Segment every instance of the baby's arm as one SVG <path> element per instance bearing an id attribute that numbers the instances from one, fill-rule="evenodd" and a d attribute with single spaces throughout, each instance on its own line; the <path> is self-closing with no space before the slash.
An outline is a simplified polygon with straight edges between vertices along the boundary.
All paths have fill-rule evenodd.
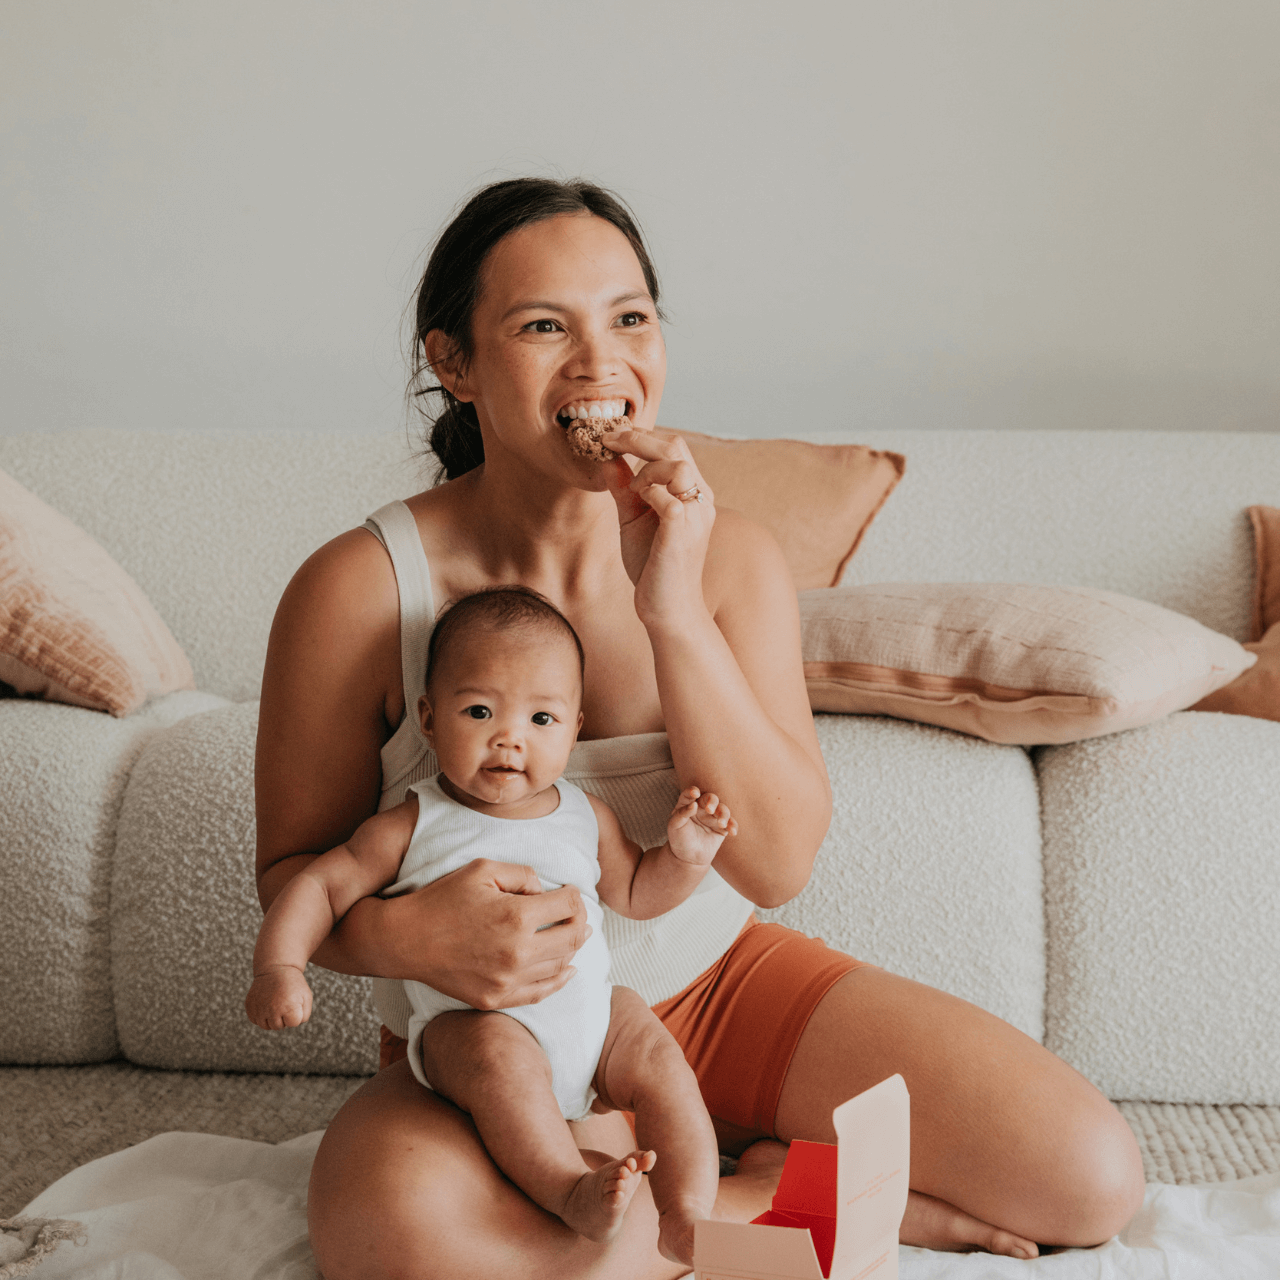
<path id="1" fill-rule="evenodd" d="M 668 822 L 666 844 L 644 851 L 626 836 L 616 815 L 604 802 L 589 794 L 599 827 L 599 858 L 601 874 L 597 890 L 601 901 L 619 914 L 632 919 L 650 919 L 673 909 L 691 894 L 704 877 L 726 836 L 737 834 L 737 825 L 729 810 L 713 793 L 703 795 L 696 786 L 682 792 Z"/>
<path id="2" fill-rule="evenodd" d="M 394 882 L 416 825 L 418 802 L 413 794 L 403 804 L 374 815 L 361 824 L 349 840 L 316 858 L 284 886 L 267 911 L 259 932 L 253 959 L 254 980 L 244 1003 L 250 1020 L 267 1030 L 297 1025 L 309 1020 L 313 998 L 304 976 L 305 964 L 329 932 L 355 902 Z"/>

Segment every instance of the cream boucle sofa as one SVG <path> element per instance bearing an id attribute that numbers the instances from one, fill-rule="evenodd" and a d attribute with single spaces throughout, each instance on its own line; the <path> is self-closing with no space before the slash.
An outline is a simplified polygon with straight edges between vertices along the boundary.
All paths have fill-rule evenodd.
<path id="1" fill-rule="evenodd" d="M 261 665 L 274 604 L 291 573 L 314 547 L 423 481 L 404 435 L 259 436 L 73 432 L 0 436 L 0 466 L 96 537 L 138 581 L 192 660 L 199 691 L 172 694 L 122 722 L 77 707 L 0 701 L 0 973 L 9 1014 L 0 1024 L 0 1062 L 89 1063 L 117 1056 L 158 1067 L 355 1073 L 375 1067 L 377 1028 L 365 981 L 316 972 L 316 1016 L 297 1032 L 265 1034 L 248 1024 L 241 1007 L 259 915 L 253 884 L 252 756 Z M 973 1000 L 1043 1040 L 1115 1098 L 1280 1104 L 1280 722 L 1186 712 L 1126 734 L 1032 752 L 881 717 L 820 716 L 817 724 L 835 788 L 835 816 L 808 889 L 772 916 L 860 956 Z M 845 581 L 1024 581 L 1097 586 L 1158 602 L 1243 640 L 1253 573 L 1244 507 L 1280 501 L 1280 435 L 1097 433 L 902 432 L 863 440 L 907 455 L 907 473 L 853 561 Z"/>

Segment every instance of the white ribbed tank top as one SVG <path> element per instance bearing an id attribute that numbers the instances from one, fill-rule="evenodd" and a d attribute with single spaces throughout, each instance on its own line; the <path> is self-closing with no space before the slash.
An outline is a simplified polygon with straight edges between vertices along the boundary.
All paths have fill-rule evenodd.
<path id="1" fill-rule="evenodd" d="M 752 913 L 754 907 L 711 870 L 691 897 L 670 913 L 652 920 L 631 921 L 604 908 L 604 932 L 612 957 L 611 982 L 636 989 L 651 1006 L 678 993 L 723 955 Z M 364 524 L 386 547 L 396 575 L 400 604 L 402 676 L 407 714 L 381 750 L 382 780 L 380 811 L 403 802 L 409 786 L 438 773 L 438 763 L 421 732 L 416 709 L 424 690 L 427 648 L 436 615 L 430 572 L 415 520 L 404 502 L 394 501 L 375 512 Z M 646 849 L 664 842 L 666 823 L 680 791 L 665 732 L 583 741 L 575 746 L 565 770 L 566 779 L 604 800 L 615 812 L 628 836 Z M 401 981 L 374 978 L 374 1002 L 384 1024 L 396 1035 L 407 1037 L 410 1007 Z"/>

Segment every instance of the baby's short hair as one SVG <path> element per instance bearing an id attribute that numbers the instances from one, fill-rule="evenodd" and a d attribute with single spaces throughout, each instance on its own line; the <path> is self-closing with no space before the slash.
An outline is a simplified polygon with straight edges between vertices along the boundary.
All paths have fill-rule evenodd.
<path id="1" fill-rule="evenodd" d="M 478 628 L 500 631 L 537 630 L 557 632 L 572 642 L 578 654 L 580 677 L 585 671 L 585 654 L 579 637 L 568 619 L 548 600 L 540 594 L 524 586 L 510 585 L 482 589 L 459 598 L 449 604 L 439 617 L 429 640 L 425 679 L 428 689 L 447 649 L 468 631 Z"/>

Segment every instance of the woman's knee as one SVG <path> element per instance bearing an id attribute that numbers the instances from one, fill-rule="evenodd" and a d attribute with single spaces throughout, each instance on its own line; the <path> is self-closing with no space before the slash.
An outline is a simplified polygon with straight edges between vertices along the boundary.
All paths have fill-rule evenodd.
<path id="1" fill-rule="evenodd" d="M 1045 1152 L 1054 1170 L 1051 1204 L 1044 1207 L 1051 1216 L 1050 1231 L 1039 1236 L 1040 1243 L 1090 1247 L 1104 1242 L 1125 1228 L 1143 1203 L 1145 1184 L 1141 1155 L 1135 1137 L 1119 1111 L 1099 1096 L 1096 1102 L 1079 1108 L 1070 1117 L 1058 1149 Z"/>

